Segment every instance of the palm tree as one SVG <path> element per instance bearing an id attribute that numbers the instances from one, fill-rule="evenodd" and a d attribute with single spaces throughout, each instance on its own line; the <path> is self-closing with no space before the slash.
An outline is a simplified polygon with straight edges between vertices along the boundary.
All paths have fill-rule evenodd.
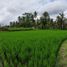
<path id="1" fill-rule="evenodd" d="M 60 29 L 64 29 L 64 24 L 65 20 L 64 13 L 63 12 L 58 15 L 60 16 L 57 16 L 57 23 Z"/>
<path id="2" fill-rule="evenodd" d="M 47 28 L 48 27 L 50 23 L 49 24 L 50 20 L 50 17 L 48 12 L 44 12 L 42 17 L 41 18 L 42 23 L 45 28 Z"/>
<path id="3" fill-rule="evenodd" d="M 21 21 L 21 17 L 19 16 L 18 18 L 18 22 L 20 22 Z"/>
<path id="4" fill-rule="evenodd" d="M 64 29 L 64 21 L 65 17 L 64 19 L 64 13 L 60 13 L 60 17 L 61 23 L 61 29 Z"/>
<path id="5" fill-rule="evenodd" d="M 37 12 L 35 10 L 34 15 L 35 19 L 37 16 Z"/>

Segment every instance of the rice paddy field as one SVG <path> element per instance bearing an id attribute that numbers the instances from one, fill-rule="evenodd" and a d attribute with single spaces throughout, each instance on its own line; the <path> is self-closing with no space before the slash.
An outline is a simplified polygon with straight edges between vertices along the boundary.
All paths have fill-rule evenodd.
<path id="1" fill-rule="evenodd" d="M 11 32 L 0 32 L 0 67 L 56 67 L 55 64 L 56 66 L 57 57 L 59 49 L 60 48 L 63 41 L 67 39 L 67 31 L 55 30 L 56 31 L 52 30 L 37 30 L 35 31 L 27 31 Z"/>

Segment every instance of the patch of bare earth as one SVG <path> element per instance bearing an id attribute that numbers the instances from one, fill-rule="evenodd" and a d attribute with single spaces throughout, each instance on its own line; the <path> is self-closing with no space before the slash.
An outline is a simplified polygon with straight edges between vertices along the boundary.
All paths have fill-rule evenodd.
<path id="1" fill-rule="evenodd" d="M 57 66 L 55 67 L 67 67 L 67 41 L 65 41 L 62 45 L 59 52 L 58 56 L 57 60 L 58 58 L 57 62 Z"/>

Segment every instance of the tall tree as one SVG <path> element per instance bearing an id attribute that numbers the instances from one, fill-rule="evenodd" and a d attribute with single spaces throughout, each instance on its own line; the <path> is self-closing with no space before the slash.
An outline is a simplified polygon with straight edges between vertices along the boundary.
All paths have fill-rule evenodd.
<path id="1" fill-rule="evenodd" d="M 64 29 L 64 25 L 65 21 L 64 13 L 63 12 L 58 15 L 60 16 L 57 16 L 57 23 L 60 29 Z"/>
<path id="2" fill-rule="evenodd" d="M 48 12 L 44 12 L 42 17 L 40 19 L 44 28 L 47 28 L 47 26 L 50 26 L 48 25 L 50 21 L 50 17 Z"/>
<path id="3" fill-rule="evenodd" d="M 23 14 L 25 17 L 25 26 L 27 27 L 31 27 L 32 25 L 33 18 L 33 14 L 31 13 L 27 13 Z"/>
<path id="4" fill-rule="evenodd" d="M 21 17 L 19 16 L 18 18 L 18 22 L 21 22 Z"/>
<path id="5" fill-rule="evenodd" d="M 35 10 L 34 15 L 35 19 L 37 16 L 37 12 Z"/>

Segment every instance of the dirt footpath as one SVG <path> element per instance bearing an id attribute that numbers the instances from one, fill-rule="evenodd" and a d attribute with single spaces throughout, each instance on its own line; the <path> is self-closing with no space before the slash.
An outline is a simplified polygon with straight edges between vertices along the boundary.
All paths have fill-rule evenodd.
<path id="1" fill-rule="evenodd" d="M 67 41 L 65 41 L 62 45 L 60 49 L 57 62 L 57 66 L 55 67 L 67 67 Z"/>

